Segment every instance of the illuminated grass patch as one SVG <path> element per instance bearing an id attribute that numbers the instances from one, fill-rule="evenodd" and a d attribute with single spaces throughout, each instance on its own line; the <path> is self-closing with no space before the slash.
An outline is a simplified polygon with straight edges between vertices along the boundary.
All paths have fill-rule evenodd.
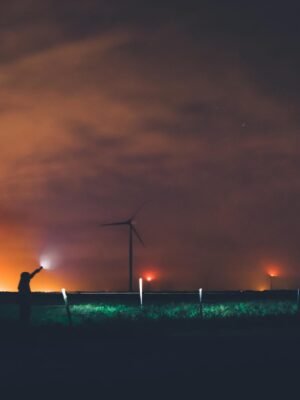
<path id="1" fill-rule="evenodd" d="M 181 303 L 175 303 L 151 305 L 145 305 L 142 310 L 137 303 L 137 306 L 121 304 L 94 304 L 70 305 L 74 325 L 94 324 L 111 321 L 141 321 L 146 320 L 150 321 L 187 320 L 196 320 L 200 318 L 199 304 Z M 290 301 L 249 301 L 245 302 L 228 302 L 213 304 L 204 304 L 203 315 L 204 320 L 240 318 L 242 319 L 287 316 L 291 316 L 295 315 L 297 311 L 297 307 L 295 303 Z M 32 306 L 32 323 L 36 325 L 59 324 L 65 325 L 68 323 L 65 306 L 50 306 Z M 18 317 L 18 307 L 15 305 L 0 305 L 0 319 L 8 321 L 16 321 Z"/>
<path id="2" fill-rule="evenodd" d="M 175 303 L 161 305 L 151 305 L 145 306 L 142 311 L 139 306 L 132 306 L 121 304 L 95 304 L 75 305 L 71 306 L 72 316 L 75 324 L 88 323 L 88 322 L 95 323 L 107 320 L 133 321 L 142 320 L 182 320 L 199 319 L 199 307 L 197 304 Z M 248 318 L 258 318 L 276 316 L 284 316 L 296 314 L 297 308 L 293 302 L 285 301 L 276 302 L 274 301 L 263 302 L 253 301 L 251 302 L 232 302 L 216 304 L 208 304 L 204 306 L 204 319 Z M 42 307 L 36 307 L 35 314 L 35 318 L 38 323 L 49 322 L 61 322 L 66 323 L 66 315 L 64 307 Z"/>

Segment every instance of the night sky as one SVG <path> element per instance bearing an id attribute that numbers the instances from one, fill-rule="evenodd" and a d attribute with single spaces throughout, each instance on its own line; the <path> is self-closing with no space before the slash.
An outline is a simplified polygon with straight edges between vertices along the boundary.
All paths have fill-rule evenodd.
<path id="1" fill-rule="evenodd" d="M 36 269 L 41 254 L 50 257 L 55 268 L 40 274 L 31 285 L 33 290 L 121 290 L 128 287 L 128 233 L 125 227 L 99 227 L 103 223 L 128 218 L 146 201 L 136 219 L 136 227 L 146 244 L 145 249 L 135 240 L 135 280 L 150 273 L 154 276 L 153 289 L 258 289 L 268 286 L 267 273 L 271 267 L 280 275 L 297 280 L 300 275 L 300 113 L 300 50 L 299 6 L 295 2 L 255 1 L 171 1 L 11 0 L 0 4 L 0 133 L 1 137 L 0 158 L 0 232 L 1 242 L 0 265 L 0 290 L 16 290 L 20 272 Z"/>

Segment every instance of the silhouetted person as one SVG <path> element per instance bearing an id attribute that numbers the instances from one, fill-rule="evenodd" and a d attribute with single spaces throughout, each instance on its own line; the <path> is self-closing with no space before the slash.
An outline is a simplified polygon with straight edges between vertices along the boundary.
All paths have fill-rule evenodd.
<path id="1" fill-rule="evenodd" d="M 33 272 L 32 273 L 24 272 L 21 273 L 18 287 L 19 295 L 19 314 L 20 322 L 24 325 L 28 325 L 30 321 L 31 311 L 31 295 L 30 282 L 33 277 L 44 268 L 41 266 Z"/>

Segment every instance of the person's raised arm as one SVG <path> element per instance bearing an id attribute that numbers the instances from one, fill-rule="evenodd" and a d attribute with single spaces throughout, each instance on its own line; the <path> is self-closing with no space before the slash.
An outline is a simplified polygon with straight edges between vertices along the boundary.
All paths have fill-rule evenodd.
<path id="1" fill-rule="evenodd" d="M 34 271 L 30 274 L 30 279 L 32 279 L 36 274 L 40 272 L 43 268 L 41 265 L 39 268 Z"/>

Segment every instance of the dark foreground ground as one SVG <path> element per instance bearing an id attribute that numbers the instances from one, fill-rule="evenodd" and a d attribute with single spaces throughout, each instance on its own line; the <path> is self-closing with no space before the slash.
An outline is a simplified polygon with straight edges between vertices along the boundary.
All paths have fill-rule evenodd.
<path id="1" fill-rule="evenodd" d="M 0 399 L 29 398 L 103 399 L 112 398 L 124 399 L 137 398 L 167 399 L 180 398 L 184 399 L 239 398 L 298 398 L 300 363 L 300 325 L 297 319 L 284 318 L 280 319 L 244 322 L 234 321 L 227 323 L 181 325 L 177 323 L 172 326 L 161 326 L 158 322 L 147 325 L 127 322 L 114 324 L 108 323 L 95 327 L 36 327 L 23 331 L 16 325 L 1 327 L 0 338 L 0 349 L 1 359 L 0 374 L 1 380 Z"/>

